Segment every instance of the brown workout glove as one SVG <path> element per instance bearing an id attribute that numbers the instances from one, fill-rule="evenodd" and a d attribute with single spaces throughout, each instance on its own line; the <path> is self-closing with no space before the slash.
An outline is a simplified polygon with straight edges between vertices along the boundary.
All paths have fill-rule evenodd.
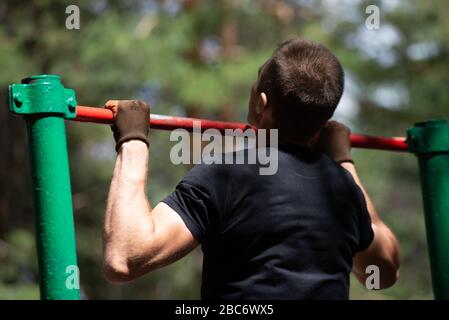
<path id="1" fill-rule="evenodd" d="M 150 125 L 149 126 L 150 107 L 146 102 L 139 100 L 110 100 L 105 103 L 105 108 L 110 109 L 114 115 L 114 123 L 111 127 L 116 143 L 116 151 L 118 152 L 122 143 L 131 140 L 140 140 L 144 142 L 149 146 L 148 134 Z"/>
<path id="2" fill-rule="evenodd" d="M 342 124 L 338 122 L 334 121 L 328 121 L 322 129 L 320 133 L 315 146 L 316 150 L 322 152 L 326 154 L 334 160 L 339 163 L 346 162 L 350 162 L 354 163 L 351 156 L 350 149 L 351 151 L 350 135 L 351 133 L 349 128 Z"/>

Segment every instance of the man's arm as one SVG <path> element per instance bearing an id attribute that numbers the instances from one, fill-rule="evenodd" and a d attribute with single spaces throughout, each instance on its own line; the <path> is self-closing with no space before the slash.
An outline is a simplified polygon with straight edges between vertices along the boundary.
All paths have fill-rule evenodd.
<path id="1" fill-rule="evenodd" d="M 114 128 L 114 135 L 116 139 L 118 153 L 107 202 L 104 225 L 104 273 L 108 280 L 115 282 L 124 282 L 129 281 L 157 268 L 171 263 L 179 259 L 196 247 L 198 243 L 177 213 L 164 203 L 159 203 L 153 210 L 145 193 L 148 171 L 148 162 L 149 154 L 147 142 L 143 141 L 145 132 L 138 134 L 138 139 L 134 139 L 133 133 L 129 134 L 127 130 L 122 128 L 120 129 Z M 127 123 L 132 127 L 132 118 L 126 115 L 127 109 L 121 121 Z M 136 119 L 142 117 L 148 122 L 148 110 L 144 112 L 138 110 L 139 115 Z M 112 103 L 117 108 L 117 101 L 107 104 L 110 108 Z M 115 124 L 121 124 L 116 118 Z M 113 113 L 116 115 L 117 109 Z"/>
<path id="2" fill-rule="evenodd" d="M 398 278 L 399 272 L 399 246 L 395 236 L 383 221 L 379 217 L 373 203 L 362 184 L 358 176 L 350 154 L 350 131 L 346 126 L 334 121 L 329 121 L 322 130 L 318 139 L 317 145 L 317 149 L 327 154 L 333 159 L 338 162 L 347 170 L 348 170 L 363 193 L 367 204 L 367 209 L 371 219 L 372 227 L 374 234 L 373 240 L 368 248 L 356 254 L 353 259 L 353 271 L 357 279 L 363 284 L 369 275 L 365 272 L 368 265 L 375 265 L 379 267 L 380 275 L 380 289 L 388 288 L 394 284 Z"/>
<path id="3" fill-rule="evenodd" d="M 368 248 L 356 254 L 353 259 L 353 270 L 354 274 L 359 281 L 364 285 L 367 278 L 370 274 L 365 273 L 367 266 L 372 265 L 379 267 L 380 273 L 380 289 L 391 287 L 395 283 L 399 276 L 399 246 L 396 238 L 392 232 L 384 222 L 379 217 L 373 203 L 363 186 L 357 174 L 354 164 L 350 162 L 344 162 L 340 164 L 350 172 L 355 181 L 364 194 L 374 233 L 374 239 Z"/>

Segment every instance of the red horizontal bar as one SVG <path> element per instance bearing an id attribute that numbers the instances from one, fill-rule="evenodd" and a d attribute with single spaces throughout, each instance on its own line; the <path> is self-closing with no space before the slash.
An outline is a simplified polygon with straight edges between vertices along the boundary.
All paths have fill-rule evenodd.
<path id="1" fill-rule="evenodd" d="M 244 130 L 248 129 L 255 128 L 248 124 L 243 123 L 219 121 L 181 117 L 166 116 L 154 114 L 150 114 L 150 125 L 152 129 L 171 130 L 182 128 L 192 132 L 194 120 L 201 122 L 201 130 L 216 129 L 223 133 L 225 129 L 240 129 Z M 385 137 L 369 136 L 357 134 L 351 134 L 351 141 L 352 147 L 383 150 L 398 151 L 408 151 L 408 146 L 404 137 Z M 76 111 L 76 117 L 70 120 L 85 122 L 89 122 L 107 124 L 113 124 L 113 115 L 111 110 L 101 108 L 81 106 L 77 106 Z"/>
<path id="2" fill-rule="evenodd" d="M 388 137 L 370 136 L 358 134 L 351 134 L 351 146 L 357 148 L 362 148 L 383 150 L 396 151 L 400 151 L 409 152 L 408 145 L 404 137 Z"/>

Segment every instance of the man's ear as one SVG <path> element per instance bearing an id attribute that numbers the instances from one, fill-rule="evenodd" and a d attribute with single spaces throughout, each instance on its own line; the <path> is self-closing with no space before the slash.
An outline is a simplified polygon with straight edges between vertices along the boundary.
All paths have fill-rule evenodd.
<path id="1" fill-rule="evenodd" d="M 258 114 L 262 114 L 266 109 L 268 105 L 268 101 L 267 96 L 264 92 L 261 92 L 258 97 L 258 99 L 256 107 L 256 113 Z"/>

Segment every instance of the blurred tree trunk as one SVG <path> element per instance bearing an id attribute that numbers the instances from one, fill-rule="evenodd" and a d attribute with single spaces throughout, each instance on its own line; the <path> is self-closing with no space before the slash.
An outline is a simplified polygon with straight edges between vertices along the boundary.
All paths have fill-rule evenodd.
<path id="1" fill-rule="evenodd" d="M 239 29 L 239 24 L 237 19 L 233 13 L 232 3 L 226 0 L 221 0 L 220 5 L 224 13 L 224 17 L 221 22 L 220 30 L 221 50 L 221 55 L 223 59 L 231 59 L 239 54 L 239 42 L 240 38 Z M 226 104 L 219 108 L 217 118 L 227 121 L 235 121 L 236 117 L 235 106 Z M 249 94 L 249 88 L 248 91 Z"/>
<path id="2" fill-rule="evenodd" d="M 31 225 L 33 222 L 31 197 L 27 196 L 31 193 L 29 164 L 28 157 L 28 148 L 26 138 L 26 128 L 24 120 L 18 116 L 14 116 L 10 114 L 5 102 L 0 109 L 0 238 L 3 238 L 8 231 L 17 226 Z M 2 90 L 0 94 L 0 101 L 6 101 L 6 90 Z"/>
<path id="3" fill-rule="evenodd" d="M 0 224 L 0 237 L 4 236 L 8 231 L 16 227 L 25 227 L 33 224 L 31 189 L 31 183 L 28 156 L 28 147 L 26 137 L 26 125 L 22 117 L 10 114 L 6 104 L 7 92 L 5 87 L 0 94 L 0 101 L 5 102 L 0 109 Z M 34 4 L 26 7 L 26 12 L 30 14 L 33 30 L 22 37 L 21 46 L 41 73 L 48 73 L 52 60 L 46 55 L 41 53 L 45 51 L 45 45 L 42 41 L 41 34 L 45 11 L 44 7 Z M 2 15 L 1 20 L 11 38 L 19 34 L 17 18 L 7 15 Z M 13 2 L 8 2 L 4 8 L 4 12 L 14 12 L 20 5 Z M 62 12 L 62 5 L 49 5 L 47 9 Z M 20 81 L 19 78 L 12 81 Z"/>

